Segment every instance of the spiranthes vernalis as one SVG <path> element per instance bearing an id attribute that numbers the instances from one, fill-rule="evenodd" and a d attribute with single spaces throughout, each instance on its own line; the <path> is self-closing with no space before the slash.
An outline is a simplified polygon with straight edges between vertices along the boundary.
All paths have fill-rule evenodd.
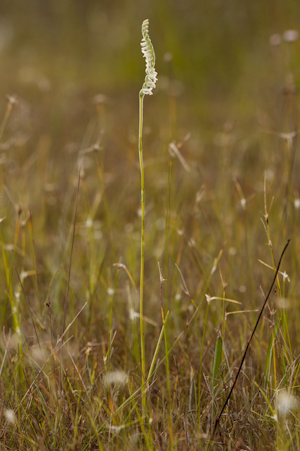
<path id="1" fill-rule="evenodd" d="M 145 236 L 145 229 L 144 225 L 145 221 L 145 187 L 144 176 L 143 153 L 142 143 L 143 123 L 143 101 L 145 95 L 152 95 L 152 90 L 155 88 L 157 79 L 157 74 L 155 70 L 155 52 L 149 36 L 148 30 L 149 20 L 147 19 L 143 21 L 142 28 L 142 34 L 143 38 L 141 44 L 141 49 L 146 61 L 146 74 L 144 83 L 139 93 L 139 155 L 141 179 L 141 257 L 140 280 L 140 328 L 141 350 L 142 387 L 142 403 L 143 411 L 146 412 L 146 400 L 145 371 L 146 367 L 145 362 L 145 340 L 144 331 L 143 308 L 143 296 L 144 274 L 144 258 Z"/>
<path id="2" fill-rule="evenodd" d="M 146 71 L 145 69 L 146 74 L 145 81 L 143 85 L 141 90 L 141 94 L 146 95 L 151 95 L 153 94 L 152 90 L 155 88 L 157 79 L 157 73 L 155 70 L 155 54 L 153 46 L 148 32 L 149 20 L 147 19 L 143 21 L 142 28 L 142 34 L 143 38 L 141 44 L 141 49 L 146 61 Z"/>

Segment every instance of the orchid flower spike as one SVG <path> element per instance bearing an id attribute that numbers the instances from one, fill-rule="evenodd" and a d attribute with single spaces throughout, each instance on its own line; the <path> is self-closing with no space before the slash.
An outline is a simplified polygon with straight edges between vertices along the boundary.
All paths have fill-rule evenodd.
<path id="1" fill-rule="evenodd" d="M 149 95 L 153 95 L 152 90 L 155 88 L 157 79 L 157 73 L 155 70 L 155 54 L 153 46 L 149 36 L 148 30 L 149 20 L 147 19 L 143 21 L 142 28 L 142 34 L 143 38 L 141 44 L 141 49 L 146 61 L 146 71 L 145 69 L 146 74 L 145 81 L 140 92 L 140 96 Z"/>

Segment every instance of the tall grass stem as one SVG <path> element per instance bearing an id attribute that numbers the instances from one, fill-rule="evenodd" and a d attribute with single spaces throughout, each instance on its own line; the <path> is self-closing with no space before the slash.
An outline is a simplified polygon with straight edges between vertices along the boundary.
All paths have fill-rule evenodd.
<path id="1" fill-rule="evenodd" d="M 142 91 L 140 91 L 139 100 L 139 160 L 140 164 L 141 184 L 141 252 L 140 275 L 140 328 L 141 350 L 141 360 L 142 382 L 143 387 L 145 383 L 145 338 L 144 331 L 143 308 L 143 299 L 144 277 L 144 257 L 145 235 L 145 198 L 144 175 L 143 155 L 142 142 L 143 118 L 143 105 L 144 95 Z M 143 388 L 142 392 L 142 401 L 143 411 L 146 407 L 146 398 L 145 391 Z"/>

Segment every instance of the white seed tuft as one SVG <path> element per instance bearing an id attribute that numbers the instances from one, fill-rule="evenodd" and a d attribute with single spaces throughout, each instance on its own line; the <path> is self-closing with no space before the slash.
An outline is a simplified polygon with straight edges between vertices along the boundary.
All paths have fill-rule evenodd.
<path id="1" fill-rule="evenodd" d="M 104 386 L 108 387 L 109 386 L 113 384 L 116 385 L 122 386 L 126 384 L 128 380 L 128 376 L 127 375 L 124 371 L 120 370 L 115 370 L 117 371 L 111 371 L 104 375 L 103 380 Z"/>
<path id="2" fill-rule="evenodd" d="M 14 411 L 11 409 L 7 409 L 4 414 L 6 419 L 9 423 L 14 424 L 16 423 L 16 417 Z"/>
<path id="3" fill-rule="evenodd" d="M 125 428 L 125 425 L 118 426 L 110 425 L 106 427 L 110 430 L 110 431 L 116 433 L 114 434 L 118 434 L 121 430 Z"/>
<path id="4" fill-rule="evenodd" d="M 296 30 L 287 30 L 283 33 L 283 37 L 284 41 L 289 42 L 294 42 L 298 40 L 299 38 L 299 32 Z"/>
<path id="5" fill-rule="evenodd" d="M 287 391 L 281 391 L 278 396 L 278 400 L 277 409 L 279 415 L 285 417 L 286 417 L 299 407 L 299 403 L 298 399 Z"/>

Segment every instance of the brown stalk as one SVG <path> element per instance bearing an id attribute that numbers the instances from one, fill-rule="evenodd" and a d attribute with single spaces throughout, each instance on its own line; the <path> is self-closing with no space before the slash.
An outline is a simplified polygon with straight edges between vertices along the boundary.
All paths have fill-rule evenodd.
<path id="1" fill-rule="evenodd" d="M 265 299 L 259 314 L 255 325 L 251 335 L 249 339 L 238 369 L 237 373 L 229 393 L 217 418 L 214 427 L 212 435 L 212 440 L 214 436 L 219 424 L 222 415 L 228 403 L 236 384 L 238 378 L 241 371 L 242 366 L 245 360 L 247 352 L 250 346 L 253 337 L 257 328 L 265 307 L 267 303 L 275 283 L 283 256 L 290 242 L 290 238 L 286 244 L 281 254 L 270 288 L 268 293 Z"/>

